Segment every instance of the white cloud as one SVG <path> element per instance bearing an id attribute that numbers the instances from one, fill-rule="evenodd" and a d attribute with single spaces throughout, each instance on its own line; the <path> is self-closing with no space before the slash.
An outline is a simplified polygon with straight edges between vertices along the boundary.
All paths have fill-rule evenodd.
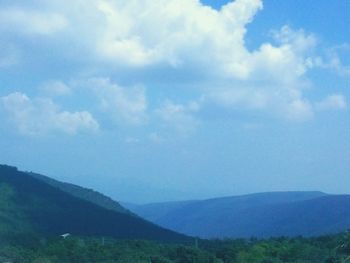
<path id="1" fill-rule="evenodd" d="M 299 99 L 291 101 L 286 110 L 286 117 L 289 119 L 297 121 L 304 121 L 312 118 L 314 114 L 312 106 L 308 101 L 307 101 Z"/>
<path id="2" fill-rule="evenodd" d="M 156 114 L 167 127 L 174 130 L 180 134 L 187 135 L 193 133 L 197 127 L 199 123 L 197 119 L 192 115 L 199 110 L 199 105 L 195 102 L 189 103 L 188 105 L 176 104 L 170 101 L 165 101 L 161 107 L 155 111 Z M 153 134 L 150 138 L 155 141 L 157 141 L 158 134 Z"/>
<path id="3" fill-rule="evenodd" d="M 114 120 L 118 122 L 122 122 L 134 125 L 144 124 L 147 120 L 147 100 L 144 88 L 139 86 L 131 87 L 123 87 L 111 82 L 111 80 L 107 78 L 92 78 L 82 83 L 92 90 L 97 98 L 98 98 L 101 110 L 111 115 Z"/>
<path id="4" fill-rule="evenodd" d="M 315 35 L 307 34 L 302 30 L 293 30 L 287 26 L 273 32 L 273 37 L 277 44 L 263 43 L 256 51 L 249 51 L 245 45 L 246 25 L 252 21 L 255 15 L 262 7 L 262 0 L 238 0 L 228 3 L 219 11 L 203 5 L 198 1 L 190 0 L 172 1 L 131 1 L 127 2 L 115 1 L 99 1 L 98 8 L 105 18 L 104 30 L 98 30 L 102 37 L 97 39 L 96 46 L 97 52 L 102 58 L 129 66 L 144 67 L 151 65 L 167 64 L 176 69 L 191 67 L 191 72 L 204 70 L 203 74 L 211 76 L 211 82 L 219 84 L 219 88 L 214 86 L 202 90 L 204 97 L 213 99 L 225 106 L 236 107 L 240 105 L 245 109 L 256 110 L 262 110 L 274 115 L 279 115 L 284 112 L 284 117 L 290 119 L 307 119 L 314 115 L 308 101 L 303 96 L 303 90 L 308 84 L 304 77 L 307 71 L 315 65 L 311 63 L 312 59 L 309 55 L 317 43 Z"/>
<path id="5" fill-rule="evenodd" d="M 309 50 L 309 49 L 314 47 L 317 43 L 317 40 L 315 36 L 311 34 L 306 34 L 304 30 L 300 29 L 301 30 L 293 30 L 288 26 L 284 26 L 279 30 L 273 30 L 272 33 L 273 36 L 276 41 L 283 45 L 288 45 L 293 46 L 294 51 L 297 52 L 302 53 Z"/>
<path id="6" fill-rule="evenodd" d="M 334 55 L 331 60 L 329 64 L 326 66 L 336 71 L 339 75 L 346 76 L 350 76 L 350 66 L 348 65 L 344 65 L 339 56 L 335 55 Z"/>
<path id="7" fill-rule="evenodd" d="M 44 94 L 52 97 L 59 96 L 63 96 L 71 94 L 71 88 L 61 81 L 53 80 L 51 81 L 46 82 L 40 87 L 40 91 L 44 93 Z"/>
<path id="8" fill-rule="evenodd" d="M 253 21 L 255 16 L 263 7 L 263 0 L 236 0 L 228 3 L 218 10 L 206 6 L 197 0 L 134 0 L 130 1 L 116 0 L 74 0 L 69 2 L 56 0 L 42 0 L 44 13 L 40 8 L 24 9 L 12 8 L 2 9 L 4 28 L 11 26 L 28 34 L 48 34 L 64 30 L 64 44 L 71 43 L 78 51 L 75 59 L 85 60 L 87 55 L 95 63 L 91 67 L 99 66 L 120 69 L 134 77 L 133 71 L 139 78 L 135 82 L 143 82 L 144 72 L 151 73 L 146 78 L 151 77 L 161 67 L 164 80 L 178 70 L 188 82 L 187 86 L 200 92 L 205 101 L 213 101 L 222 107 L 258 111 L 292 120 L 308 120 L 314 115 L 314 103 L 305 97 L 304 90 L 313 85 L 307 78 L 308 71 L 313 68 L 322 66 L 318 57 L 314 57 L 314 50 L 318 43 L 316 36 L 301 29 L 295 30 L 287 26 L 271 32 L 272 41 L 263 43 L 255 50 L 248 50 L 245 41 L 247 25 Z M 144 88 L 126 88 L 113 83 L 108 79 L 96 79 L 90 81 L 105 112 L 110 112 L 115 120 L 135 124 L 145 123 L 147 117 L 147 101 Z M 332 67 L 347 71 L 346 67 L 341 67 L 340 62 L 334 59 Z M 147 85 L 152 86 L 153 79 Z M 123 74 L 116 70 L 116 75 Z"/>
<path id="9" fill-rule="evenodd" d="M 211 87 L 206 90 L 205 101 L 212 100 L 218 104 L 227 107 L 237 108 L 241 110 L 255 110 L 264 111 L 272 115 L 280 116 L 287 119 L 300 121 L 310 119 L 313 115 L 313 109 L 310 102 L 303 96 L 303 90 L 308 88 L 311 84 L 305 77 L 306 71 L 314 66 L 310 61 L 312 59 L 308 56 L 316 44 L 316 40 L 314 36 L 305 34 L 304 30 L 294 31 L 290 27 L 284 26 L 278 31 L 274 31 L 273 35 L 278 44 L 275 46 L 270 43 L 263 43 L 257 50 L 250 53 L 246 53 L 242 70 L 242 74 L 237 78 L 232 78 L 221 83 L 218 80 L 218 86 Z"/>
<path id="10" fill-rule="evenodd" d="M 35 135 L 46 134 L 50 132 L 57 131 L 73 135 L 81 131 L 91 131 L 95 132 L 99 129 L 99 125 L 90 113 L 86 111 L 73 112 L 63 111 L 51 100 L 46 98 L 41 98 L 31 99 L 25 94 L 16 92 L 0 98 L 0 102 L 3 109 L 13 124 L 15 124 L 21 134 L 28 135 Z"/>
<path id="11" fill-rule="evenodd" d="M 2 31 L 17 32 L 30 35 L 49 35 L 58 31 L 60 31 L 67 27 L 68 23 L 67 19 L 62 15 L 54 12 L 50 13 L 42 12 L 35 10 L 15 8 L 0 8 L 0 28 Z"/>
<path id="12" fill-rule="evenodd" d="M 329 69 L 334 71 L 341 76 L 350 76 L 350 65 L 346 65 L 341 58 L 343 53 L 344 57 L 349 56 L 350 52 L 350 44 L 343 44 L 338 46 L 333 47 L 328 50 L 328 55 L 326 59 L 321 57 L 316 60 L 317 65 L 322 68 Z"/>
<path id="13" fill-rule="evenodd" d="M 238 0 L 223 7 L 220 12 L 202 4 L 196 0 L 173 0 L 169 1 L 98 1 L 98 9 L 105 17 L 104 29 L 96 44 L 98 52 L 103 56 L 118 63 L 122 62 L 129 65 L 142 66 L 158 63 L 167 63 L 175 67 L 189 63 L 216 62 L 222 71 L 229 66 L 231 73 L 239 75 L 242 67 L 240 60 L 248 51 L 243 47 L 244 43 L 245 25 L 251 21 L 257 11 L 262 8 L 262 2 L 258 0 Z"/>
<path id="14" fill-rule="evenodd" d="M 345 109 L 347 108 L 347 104 L 346 99 L 343 95 L 339 94 L 334 94 L 326 97 L 326 98 L 319 102 L 315 103 L 315 107 L 316 109 L 321 111 L 326 110 L 340 110 Z"/>

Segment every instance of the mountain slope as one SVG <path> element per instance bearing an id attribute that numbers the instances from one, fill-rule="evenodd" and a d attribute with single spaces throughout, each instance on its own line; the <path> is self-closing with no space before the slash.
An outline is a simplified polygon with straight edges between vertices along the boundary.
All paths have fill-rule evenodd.
<path id="1" fill-rule="evenodd" d="M 154 203 L 142 205 L 140 205 L 129 203 L 122 203 L 123 207 L 125 207 L 132 211 L 136 214 L 152 222 L 159 220 L 161 218 L 165 217 L 170 213 L 177 210 L 182 208 L 190 204 L 197 202 L 198 201 L 173 201 L 175 202 Z"/>
<path id="2" fill-rule="evenodd" d="M 159 227 L 140 218 L 106 209 L 94 204 L 73 196 L 32 177 L 26 173 L 18 171 L 16 168 L 7 166 L 0 165 L 0 235 L 11 233 L 35 233 L 48 236 L 53 235 L 60 235 L 64 233 L 70 233 L 74 235 L 99 236 L 106 236 L 123 239 L 143 239 L 169 241 L 181 241 L 187 239 L 187 237 Z"/>
<path id="3" fill-rule="evenodd" d="M 40 174 L 34 173 L 28 173 L 29 175 L 46 183 L 52 186 L 70 194 L 74 196 L 95 204 L 107 209 L 122 213 L 128 214 L 132 214 L 130 211 L 126 209 L 117 202 L 106 196 L 94 190 L 85 188 L 72 184 L 58 181 L 49 177 Z"/>
<path id="4" fill-rule="evenodd" d="M 168 209 L 166 214 L 162 214 L 156 211 L 163 210 L 167 203 L 155 204 L 129 208 L 135 213 L 145 217 L 160 225 L 182 233 L 207 238 L 242 237 L 249 237 L 254 236 L 259 237 L 282 236 L 295 236 L 299 235 L 310 236 L 337 232 L 350 228 L 350 196 L 344 195 L 329 195 L 319 192 L 277 192 L 231 197 L 219 198 L 193 202 L 186 204 L 180 202 L 178 206 L 171 204 L 174 209 Z M 152 218 L 152 214 L 156 214 L 161 215 L 157 218 Z"/>

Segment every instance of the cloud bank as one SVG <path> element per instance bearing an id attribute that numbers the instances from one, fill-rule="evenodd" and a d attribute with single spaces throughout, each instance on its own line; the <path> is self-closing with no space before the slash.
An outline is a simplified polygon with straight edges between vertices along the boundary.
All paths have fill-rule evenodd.
<path id="1" fill-rule="evenodd" d="M 254 22 L 255 15 L 263 9 L 263 0 L 238 0 L 230 2 L 219 10 L 203 5 L 199 0 L 135 0 L 129 1 L 115 0 L 111 1 L 101 0 L 71 1 L 41 0 L 32 1 L 24 6 L 20 1 L 13 1 L 7 4 L 0 5 L 0 31 L 10 36 L 6 40 L 9 45 L 14 45 L 12 36 L 20 37 L 26 41 L 30 38 L 41 37 L 50 39 L 62 44 L 53 46 L 51 41 L 46 42 L 47 50 L 53 47 L 58 55 L 69 53 L 69 59 L 76 61 L 88 61 L 91 73 L 82 80 L 81 76 L 77 76 L 77 81 L 84 82 L 87 89 L 94 92 L 101 110 L 110 115 L 115 122 L 136 125 L 145 124 L 149 118 L 157 118 L 170 127 L 181 131 L 194 129 L 197 122 L 193 113 L 214 104 L 224 109 L 246 111 L 258 111 L 270 116 L 293 121 L 304 121 L 313 118 L 317 110 L 346 109 L 346 98 L 341 94 L 334 95 L 330 94 L 320 102 L 314 101 L 305 95 L 305 91 L 315 87 L 307 73 L 317 67 L 324 68 L 317 53 L 318 39 L 314 34 L 286 26 L 270 32 L 271 38 L 268 42 L 262 43 L 254 50 L 250 50 L 245 43 L 248 24 Z M 14 93 L 2 98 L 7 110 L 22 131 L 48 130 L 40 125 L 37 119 L 31 122 L 24 121 L 33 111 L 44 119 L 50 119 L 51 126 L 69 133 L 75 133 L 81 129 L 98 130 L 98 123 L 89 112 L 72 112 L 60 111 L 58 106 L 48 99 L 32 101 L 23 94 Z M 151 76 L 161 69 L 164 79 L 171 78 L 177 71 L 182 76 L 188 89 L 194 90 L 198 97 L 173 104 L 171 97 L 156 103 L 149 103 L 153 98 L 146 98 L 158 80 L 150 78 L 142 79 L 144 75 Z M 107 72 L 117 79 L 127 71 L 128 81 L 142 84 L 125 87 L 111 81 L 109 77 L 102 77 L 93 73 L 96 68 L 108 68 Z M 60 96 L 72 92 L 58 82 L 44 86 L 45 94 Z M 69 46 L 73 46 L 80 52 L 76 53 L 67 50 Z M 198 107 L 194 110 L 188 106 L 193 100 Z M 69 128 L 63 128 L 68 123 L 75 123 Z M 162 85 L 170 86 L 174 84 L 170 81 Z M 39 112 L 45 109 L 46 113 Z M 149 104 L 153 105 L 151 111 Z"/>

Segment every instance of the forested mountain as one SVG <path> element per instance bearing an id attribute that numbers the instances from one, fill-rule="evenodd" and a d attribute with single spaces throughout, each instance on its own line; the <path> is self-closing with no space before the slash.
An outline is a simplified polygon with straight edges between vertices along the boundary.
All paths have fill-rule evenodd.
<path id="1" fill-rule="evenodd" d="M 120 239 L 145 239 L 152 240 L 173 241 L 186 240 L 187 237 L 162 228 L 137 217 L 107 209 L 82 199 L 76 197 L 31 176 L 27 173 L 19 171 L 14 167 L 0 165 L 0 237 L 18 234 L 26 236 L 34 235 L 51 236 L 55 236 L 67 233 L 74 235 L 93 236 L 105 236 Z"/>
<path id="2" fill-rule="evenodd" d="M 61 190 L 70 194 L 74 196 L 90 202 L 105 208 L 114 211 L 129 214 L 133 214 L 128 210 L 126 209 L 117 202 L 109 197 L 91 189 L 89 189 L 76 185 L 70 183 L 62 182 L 40 174 L 30 172 L 29 175 L 46 183 Z"/>
<path id="3" fill-rule="evenodd" d="M 163 203 L 134 206 L 128 206 L 133 212 L 162 226 L 185 234 L 207 238 L 229 238 L 250 237 L 293 236 L 314 236 L 323 234 L 334 233 L 350 228 L 350 195 L 328 195 L 321 192 L 275 192 L 211 199 L 201 201 Z"/>

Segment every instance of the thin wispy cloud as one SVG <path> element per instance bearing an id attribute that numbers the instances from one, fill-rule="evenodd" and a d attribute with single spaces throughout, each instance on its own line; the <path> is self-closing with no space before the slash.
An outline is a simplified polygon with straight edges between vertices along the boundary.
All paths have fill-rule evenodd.
<path id="1" fill-rule="evenodd" d="M 25 94 L 17 92 L 0 98 L 1 107 L 8 115 L 8 119 L 18 130 L 22 135 L 41 135 L 57 131 L 73 135 L 81 131 L 91 131 L 96 132 L 99 128 L 99 124 L 88 111 L 72 112 L 61 110 L 59 106 L 55 104 L 52 100 L 45 98 L 39 98 L 31 99 Z"/>

